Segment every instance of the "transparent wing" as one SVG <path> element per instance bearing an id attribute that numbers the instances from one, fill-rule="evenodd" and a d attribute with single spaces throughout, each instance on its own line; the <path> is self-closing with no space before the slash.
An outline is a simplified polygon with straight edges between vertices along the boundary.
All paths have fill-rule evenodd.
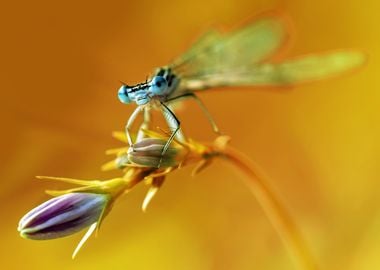
<path id="1" fill-rule="evenodd" d="M 183 84 L 184 89 L 193 90 L 203 89 L 211 87 L 224 86 L 242 86 L 246 85 L 255 86 L 282 86 L 291 85 L 333 77 L 353 70 L 363 65 L 366 60 L 366 55 L 360 51 L 348 50 L 339 50 L 334 52 L 319 54 L 312 54 L 288 60 L 278 63 L 266 63 L 258 65 L 251 65 L 245 66 L 237 70 L 227 70 L 218 74 L 205 74 L 202 76 L 194 77 L 184 81 Z"/>
<path id="2" fill-rule="evenodd" d="M 177 74 L 185 75 L 186 74 L 196 73 L 195 69 L 199 69 L 199 66 L 203 60 L 205 62 L 205 58 L 214 53 L 216 46 L 221 43 L 223 36 L 218 31 L 214 29 L 209 31 L 204 34 L 192 45 L 190 49 L 174 61 L 170 66 Z"/>
<path id="3" fill-rule="evenodd" d="M 243 66 L 258 64 L 269 57 L 280 48 L 288 36 L 284 17 L 278 15 L 274 15 L 270 17 L 264 17 L 255 21 L 254 23 L 234 32 L 224 34 L 217 31 L 212 31 L 206 34 L 186 53 L 171 64 L 170 67 L 184 80 L 211 75 L 222 74 L 235 69 L 239 69 Z"/>

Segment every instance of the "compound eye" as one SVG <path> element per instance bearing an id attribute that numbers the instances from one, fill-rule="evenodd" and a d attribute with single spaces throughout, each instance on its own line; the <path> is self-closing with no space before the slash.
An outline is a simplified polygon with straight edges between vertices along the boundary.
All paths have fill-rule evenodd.
<path id="1" fill-rule="evenodd" d="M 131 103 L 131 101 L 128 95 L 127 90 L 127 86 L 123 85 L 122 85 L 118 91 L 118 97 L 120 101 L 121 102 L 125 104 L 127 104 Z"/>
<path id="2" fill-rule="evenodd" d="M 151 82 L 150 89 L 150 90 L 153 94 L 160 95 L 164 95 L 167 88 L 168 84 L 165 78 L 161 76 L 156 76 L 154 77 L 153 78 Z"/>

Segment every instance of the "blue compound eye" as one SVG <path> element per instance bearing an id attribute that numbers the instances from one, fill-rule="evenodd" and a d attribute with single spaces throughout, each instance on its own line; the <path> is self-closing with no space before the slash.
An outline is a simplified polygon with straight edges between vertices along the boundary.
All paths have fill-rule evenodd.
<path id="1" fill-rule="evenodd" d="M 150 84 L 149 91 L 154 94 L 157 95 L 161 95 L 165 94 L 166 89 L 167 91 L 168 84 L 165 78 L 161 76 L 154 76 Z"/>
<path id="2" fill-rule="evenodd" d="M 118 97 L 120 101 L 121 102 L 125 104 L 127 104 L 131 103 L 131 101 L 128 95 L 127 90 L 127 86 L 123 85 L 123 87 L 122 85 L 118 91 Z"/>

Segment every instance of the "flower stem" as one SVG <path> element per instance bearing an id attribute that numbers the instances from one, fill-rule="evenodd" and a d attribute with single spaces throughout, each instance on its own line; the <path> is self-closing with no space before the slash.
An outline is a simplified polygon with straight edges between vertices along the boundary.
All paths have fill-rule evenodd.
<path id="1" fill-rule="evenodd" d="M 267 178 L 256 165 L 246 156 L 234 149 L 227 147 L 223 152 L 222 156 L 247 176 L 246 183 L 263 209 L 266 215 L 282 239 L 291 256 L 300 269 L 307 270 L 314 270 L 318 269 L 317 265 L 300 231 L 285 208 L 280 201 L 272 191 L 268 185 L 266 180 Z"/>

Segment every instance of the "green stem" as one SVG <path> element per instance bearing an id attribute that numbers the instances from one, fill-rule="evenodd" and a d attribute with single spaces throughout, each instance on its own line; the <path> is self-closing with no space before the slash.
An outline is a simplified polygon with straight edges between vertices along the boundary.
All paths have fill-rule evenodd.
<path id="1" fill-rule="evenodd" d="M 300 269 L 307 270 L 314 270 L 318 269 L 317 265 L 300 231 L 287 211 L 276 196 L 271 190 L 267 183 L 266 178 L 267 178 L 254 163 L 241 153 L 229 147 L 223 151 L 223 156 L 242 172 L 247 176 L 246 183 L 263 209 L 268 218 L 282 239 L 291 256 L 294 260 Z"/>

